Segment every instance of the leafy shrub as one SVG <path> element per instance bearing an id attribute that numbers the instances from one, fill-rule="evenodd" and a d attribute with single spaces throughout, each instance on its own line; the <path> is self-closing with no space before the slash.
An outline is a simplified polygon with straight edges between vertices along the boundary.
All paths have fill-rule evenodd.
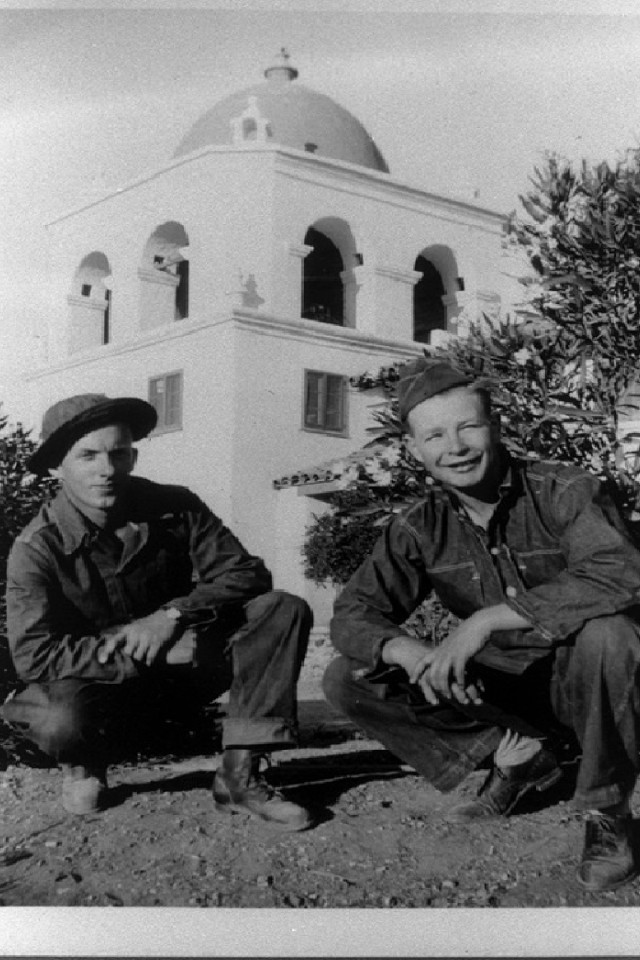
<path id="1" fill-rule="evenodd" d="M 6 562 L 11 547 L 16 536 L 37 512 L 42 503 L 49 498 L 57 483 L 49 478 L 39 478 L 29 472 L 27 462 L 37 443 L 30 438 L 30 431 L 25 431 L 21 424 L 10 426 L 6 415 L 0 415 L 0 633 L 0 703 L 16 678 L 10 658 L 4 629 L 5 617 L 4 597 L 6 580 Z"/>

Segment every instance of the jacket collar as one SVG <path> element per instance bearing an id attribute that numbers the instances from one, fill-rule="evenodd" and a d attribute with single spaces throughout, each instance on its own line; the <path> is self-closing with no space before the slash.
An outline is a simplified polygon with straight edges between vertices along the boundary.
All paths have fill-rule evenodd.
<path id="1" fill-rule="evenodd" d="M 68 555 L 74 552 L 91 539 L 97 529 L 81 512 L 71 501 L 62 487 L 57 494 L 51 505 L 51 515 L 59 531 L 64 551 Z"/>
<path id="2" fill-rule="evenodd" d="M 100 535 L 100 528 L 93 523 L 73 504 L 63 488 L 61 487 L 51 505 L 50 513 L 59 531 L 63 549 L 66 555 L 70 555 L 82 547 L 88 545 Z M 147 524 L 128 521 L 125 526 L 131 529 L 132 538 L 134 542 L 128 543 L 129 537 L 125 540 L 125 552 L 130 555 L 136 552 L 139 546 L 138 539 L 145 543 L 147 536 Z"/>

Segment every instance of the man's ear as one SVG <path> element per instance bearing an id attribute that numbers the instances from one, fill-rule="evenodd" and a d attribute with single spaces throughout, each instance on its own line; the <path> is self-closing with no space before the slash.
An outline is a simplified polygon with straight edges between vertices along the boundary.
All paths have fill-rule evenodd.
<path id="1" fill-rule="evenodd" d="M 406 444 L 407 448 L 412 456 L 416 459 L 420 461 L 421 459 L 418 449 L 416 441 L 412 433 L 408 429 L 405 436 Z"/>
<path id="2" fill-rule="evenodd" d="M 131 471 L 135 468 L 138 458 L 138 449 L 135 447 L 131 447 Z"/>

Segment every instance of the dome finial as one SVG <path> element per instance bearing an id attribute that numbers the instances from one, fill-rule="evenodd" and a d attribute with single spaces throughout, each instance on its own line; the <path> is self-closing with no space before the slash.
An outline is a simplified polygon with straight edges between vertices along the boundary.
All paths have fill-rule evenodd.
<path id="1" fill-rule="evenodd" d="M 285 80 L 292 81 L 298 76 L 298 70 L 294 67 L 289 65 L 290 56 L 286 48 L 282 47 L 280 51 L 276 56 L 272 65 L 264 71 L 264 75 L 267 79 L 283 81 Z"/>

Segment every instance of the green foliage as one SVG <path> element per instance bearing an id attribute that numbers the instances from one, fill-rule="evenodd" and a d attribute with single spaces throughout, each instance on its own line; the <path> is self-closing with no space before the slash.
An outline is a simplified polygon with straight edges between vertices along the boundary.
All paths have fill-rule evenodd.
<path id="1" fill-rule="evenodd" d="M 37 512 L 41 504 L 50 496 L 56 485 L 54 479 L 37 477 L 28 471 L 27 462 L 36 445 L 30 436 L 30 431 L 25 431 L 21 424 L 14 427 L 9 426 L 7 416 L 0 416 L 0 496 L 2 507 L 0 514 L 0 581 L 4 582 L 6 560 L 11 546 L 16 536 Z"/>

